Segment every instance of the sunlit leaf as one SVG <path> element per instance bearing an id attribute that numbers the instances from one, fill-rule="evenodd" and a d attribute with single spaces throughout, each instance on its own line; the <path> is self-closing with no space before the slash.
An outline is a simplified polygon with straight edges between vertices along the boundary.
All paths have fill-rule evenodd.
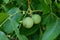
<path id="1" fill-rule="evenodd" d="M 0 24 L 7 18 L 8 18 L 9 15 L 6 13 L 0 13 Z"/>
<path id="2" fill-rule="evenodd" d="M 43 36 L 42 40 L 53 40 L 59 35 L 60 31 L 60 19 L 59 19 L 54 16 L 51 17 L 54 19 L 52 19 L 48 25 L 47 24 L 46 30 Z M 47 36 L 47 34 L 48 34 L 48 35 Z"/>

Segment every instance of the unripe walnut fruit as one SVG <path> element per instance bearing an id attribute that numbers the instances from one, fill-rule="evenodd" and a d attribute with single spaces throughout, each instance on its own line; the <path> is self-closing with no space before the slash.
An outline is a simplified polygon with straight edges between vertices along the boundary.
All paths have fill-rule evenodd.
<path id="1" fill-rule="evenodd" d="M 33 25 L 33 19 L 29 17 L 27 17 L 23 19 L 23 26 L 26 28 L 31 28 Z"/>
<path id="2" fill-rule="evenodd" d="M 39 24 L 41 21 L 41 16 L 37 14 L 33 14 L 32 17 L 33 20 L 35 24 Z"/>

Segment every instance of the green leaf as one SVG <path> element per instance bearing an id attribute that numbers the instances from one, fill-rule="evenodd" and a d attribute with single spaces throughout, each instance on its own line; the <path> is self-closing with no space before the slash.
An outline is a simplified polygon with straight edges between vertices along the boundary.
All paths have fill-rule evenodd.
<path id="1" fill-rule="evenodd" d="M 51 19 L 51 14 L 45 14 L 47 15 L 43 15 L 42 17 L 43 21 L 42 19 L 42 25 L 44 25 L 48 24 Z"/>
<path id="2" fill-rule="evenodd" d="M 53 18 L 50 22 L 46 27 L 46 30 L 43 36 L 42 40 L 54 40 L 60 33 L 60 19 L 59 19 L 55 16 L 52 15 L 52 19 Z M 48 35 L 47 36 L 47 34 L 48 34 Z"/>
<path id="3" fill-rule="evenodd" d="M 46 25 L 54 21 L 55 19 L 56 21 L 56 17 L 51 14 L 45 14 L 47 15 L 43 15 L 42 19 L 43 17 L 42 24 L 42 25 Z M 54 13 L 53 12 L 53 14 L 54 14 Z M 51 22 L 51 20 L 52 20 L 52 21 Z"/>
<path id="4" fill-rule="evenodd" d="M 15 20 L 11 19 L 6 21 L 6 23 L 3 25 L 3 29 L 6 33 L 12 33 L 14 31 L 14 24 L 15 26 L 18 27 L 19 24 Z M 11 23 L 11 21 L 10 20 L 13 20 L 13 22 Z M 12 24 L 12 23 L 14 23 Z"/>
<path id="5" fill-rule="evenodd" d="M 19 12 L 11 18 L 14 20 L 19 22 L 22 18 L 23 16 L 23 14 L 21 12 Z"/>
<path id="6" fill-rule="evenodd" d="M 10 1 L 8 0 L 2 0 L 5 2 L 3 3 L 8 3 Z"/>
<path id="7" fill-rule="evenodd" d="M 10 20 L 10 21 L 12 25 L 16 35 L 17 35 L 18 39 L 21 40 L 29 40 L 27 38 L 19 33 L 19 30 L 17 26 L 16 28 L 17 25 L 15 21 L 11 19 Z"/>
<path id="8" fill-rule="evenodd" d="M 21 35 L 21 36 L 23 39 L 24 40 L 28 40 L 28 39 L 25 35 Z"/>
<path id="9" fill-rule="evenodd" d="M 8 18 L 9 15 L 6 13 L 0 13 L 0 24 L 7 18 Z"/>
<path id="10" fill-rule="evenodd" d="M 36 25 L 31 28 L 32 29 L 27 29 L 23 27 L 20 29 L 21 33 L 22 34 L 28 36 L 35 33 L 39 28 L 39 25 Z"/>
<path id="11" fill-rule="evenodd" d="M 12 22 L 11 24 L 10 20 L 6 20 L 8 21 L 3 25 L 3 30 L 7 33 L 11 33 L 15 30 L 13 30 Z M 13 19 L 16 23 L 17 28 L 18 26 L 17 27 L 18 23 L 15 21 L 19 21 L 18 22 L 22 19 L 23 14 L 22 16 L 21 12 L 18 12 L 18 13 L 11 17 L 11 19 Z M 16 12 L 14 11 L 13 11 L 14 13 Z M 10 11 L 9 10 L 9 12 L 10 12 Z M 15 24 L 14 23 L 14 25 L 15 25 Z"/>
<path id="12" fill-rule="evenodd" d="M 23 15 L 20 11 L 19 8 L 15 7 L 11 9 L 7 12 L 12 15 L 13 13 L 13 16 L 11 18 L 16 21 L 20 21 L 22 19 Z"/>
<path id="13" fill-rule="evenodd" d="M 43 1 L 45 0 L 40 0 L 40 5 L 42 12 L 43 10 L 43 15 L 46 14 L 48 14 L 50 11 L 50 7 Z"/>
<path id="14" fill-rule="evenodd" d="M 9 40 L 5 34 L 3 33 L 5 32 L 0 31 L 0 40 Z"/>
<path id="15" fill-rule="evenodd" d="M 11 15 L 19 12 L 19 8 L 15 7 L 11 9 L 7 12 L 10 14 L 11 14 Z"/>

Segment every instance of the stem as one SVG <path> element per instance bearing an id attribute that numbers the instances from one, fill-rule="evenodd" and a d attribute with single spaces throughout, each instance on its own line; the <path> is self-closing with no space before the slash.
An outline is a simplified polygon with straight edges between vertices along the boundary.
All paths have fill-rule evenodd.
<path id="1" fill-rule="evenodd" d="M 42 40 L 43 33 L 40 26 L 40 35 L 39 40 Z"/>
<path id="2" fill-rule="evenodd" d="M 31 16 L 33 12 L 42 12 L 42 10 L 31 10 L 30 4 L 31 4 L 30 0 L 28 0 L 28 10 L 27 11 Z M 29 11 L 29 12 L 28 11 Z"/>
<path id="3" fill-rule="evenodd" d="M 52 14 L 52 0 L 50 0 L 50 8 Z"/>
<path id="4" fill-rule="evenodd" d="M 31 12 L 42 12 L 42 10 L 34 10 Z"/>
<path id="5" fill-rule="evenodd" d="M 30 9 L 30 0 L 28 0 L 28 9 Z"/>
<path id="6" fill-rule="evenodd" d="M 28 7 L 27 14 L 28 12 L 31 16 L 32 12 L 30 5 L 31 4 L 30 0 L 28 0 Z"/>

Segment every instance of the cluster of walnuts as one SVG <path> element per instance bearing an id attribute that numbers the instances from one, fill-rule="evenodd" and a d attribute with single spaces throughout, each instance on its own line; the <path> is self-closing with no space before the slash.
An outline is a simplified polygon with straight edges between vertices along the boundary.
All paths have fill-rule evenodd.
<path id="1" fill-rule="evenodd" d="M 41 21 L 41 16 L 37 14 L 34 14 L 30 17 L 26 17 L 22 20 L 23 22 L 22 23 L 25 28 L 29 28 L 33 27 L 33 24 L 39 24 Z"/>

